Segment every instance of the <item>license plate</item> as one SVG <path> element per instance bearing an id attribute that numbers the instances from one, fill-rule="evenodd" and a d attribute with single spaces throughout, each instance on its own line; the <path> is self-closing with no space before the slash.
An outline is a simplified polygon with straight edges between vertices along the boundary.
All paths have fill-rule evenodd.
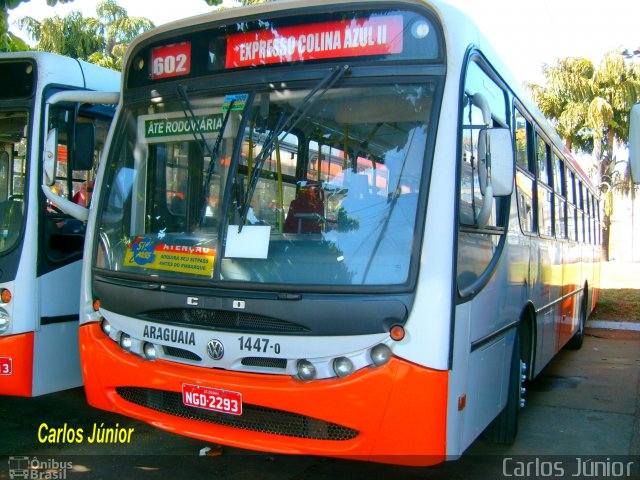
<path id="1" fill-rule="evenodd" d="M 0 357 L 0 375 L 12 375 L 12 358 L 8 357 Z"/>
<path id="2" fill-rule="evenodd" d="M 187 384 L 183 384 L 182 389 L 182 397 L 184 405 L 194 407 L 235 415 L 242 415 L 242 394 L 238 392 Z"/>

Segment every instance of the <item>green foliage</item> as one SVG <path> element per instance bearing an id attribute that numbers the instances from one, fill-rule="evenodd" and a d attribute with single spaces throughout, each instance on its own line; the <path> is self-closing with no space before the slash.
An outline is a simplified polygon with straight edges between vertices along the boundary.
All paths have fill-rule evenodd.
<path id="1" fill-rule="evenodd" d="M 558 131 L 570 149 L 594 155 L 599 163 L 605 162 L 598 170 L 603 173 L 607 171 L 610 162 L 615 162 L 613 151 L 617 145 L 626 145 L 628 138 L 629 109 L 637 101 L 640 91 L 640 71 L 636 65 L 627 63 L 619 54 L 609 53 L 596 68 L 590 60 L 582 58 L 571 58 L 561 59 L 552 67 L 547 66 L 542 70 L 546 80 L 546 86 L 527 84 L 534 99 L 543 113 L 553 121 Z"/>
<path id="2" fill-rule="evenodd" d="M 23 51 L 28 49 L 28 45 L 21 39 L 10 32 L 9 33 L 8 20 L 9 15 L 7 11 L 13 9 L 20 5 L 24 1 L 30 1 L 28 0 L 0 0 L 0 52 Z M 73 0 L 47 0 L 47 5 L 54 6 L 59 2 L 61 3 L 65 3 Z"/>
<path id="3" fill-rule="evenodd" d="M 30 36 L 38 42 L 35 49 L 59 54 L 85 60 L 94 52 L 104 48 L 104 40 L 99 32 L 100 26 L 96 20 L 83 17 L 80 12 L 73 12 L 64 17 L 54 16 L 39 21 L 31 17 L 23 17 L 17 21 L 19 28 L 26 30 Z"/>
<path id="4" fill-rule="evenodd" d="M 84 60 L 115 70 L 121 70 L 121 63 L 128 44 L 138 35 L 154 26 L 150 20 L 142 17 L 129 17 L 126 10 L 118 5 L 115 0 L 104 0 L 96 6 L 97 18 L 85 17 L 79 12 L 73 12 L 62 18 L 58 16 L 47 18 L 40 22 L 30 17 L 25 17 L 18 20 L 18 26 L 27 30 L 28 34 L 37 42 L 36 49 L 46 51 Z"/>
<path id="5" fill-rule="evenodd" d="M 527 84 L 542 113 L 552 120 L 570 150 L 592 154 L 596 167 L 595 178 L 604 196 L 603 239 L 609 238 L 604 233 L 608 228 L 613 208 L 613 192 L 633 193 L 628 171 L 621 170 L 615 157 L 614 153 L 616 146 L 626 146 L 628 140 L 630 108 L 640 97 L 640 67 L 633 63 L 626 62 L 622 56 L 612 52 L 605 57 L 596 68 L 590 60 L 582 58 L 568 58 L 560 60 L 552 67 L 545 66 L 543 71 L 546 81 L 546 86 Z M 606 258 L 608 254 L 608 245 L 603 244 L 603 252 Z"/>

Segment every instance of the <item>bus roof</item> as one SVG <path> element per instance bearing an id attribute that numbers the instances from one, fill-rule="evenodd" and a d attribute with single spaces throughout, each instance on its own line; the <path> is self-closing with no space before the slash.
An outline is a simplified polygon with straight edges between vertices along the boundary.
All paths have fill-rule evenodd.
<path id="1" fill-rule="evenodd" d="M 27 52 L 10 52 L 0 54 L 0 61 L 15 60 L 32 60 L 37 64 L 38 80 L 39 84 L 53 84 L 69 86 L 92 90 L 109 91 L 120 91 L 120 73 L 100 66 L 68 57 L 46 52 L 29 51 Z"/>

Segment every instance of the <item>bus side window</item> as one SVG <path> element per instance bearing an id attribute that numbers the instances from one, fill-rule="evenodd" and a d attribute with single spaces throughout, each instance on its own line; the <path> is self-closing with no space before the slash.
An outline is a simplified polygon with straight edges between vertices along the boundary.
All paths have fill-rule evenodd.
<path id="1" fill-rule="evenodd" d="M 555 207 L 555 230 L 557 238 L 562 239 L 566 238 L 567 234 L 566 229 L 566 198 L 565 185 L 566 183 L 564 178 L 565 174 L 565 168 L 564 161 L 555 153 L 553 153 L 553 159 L 554 169 L 553 173 L 554 177 Z"/>
<path id="2" fill-rule="evenodd" d="M 10 174 L 9 167 L 10 169 L 9 153 L 4 148 L 0 152 L 0 201 L 6 201 L 9 196 L 9 188 Z"/>
<path id="3" fill-rule="evenodd" d="M 534 216 L 535 212 L 534 207 L 535 175 L 529 153 L 531 148 L 532 128 L 531 123 L 525 119 L 523 115 L 516 108 L 515 113 L 515 134 L 516 156 L 516 173 L 517 201 L 521 230 L 526 233 L 531 233 L 535 232 Z"/>
<path id="4" fill-rule="evenodd" d="M 554 232 L 553 217 L 553 192 L 551 182 L 550 154 L 548 145 L 540 132 L 536 130 L 536 156 L 537 174 L 538 182 L 537 186 L 538 214 L 538 231 L 541 235 L 548 236 L 553 236 Z"/>

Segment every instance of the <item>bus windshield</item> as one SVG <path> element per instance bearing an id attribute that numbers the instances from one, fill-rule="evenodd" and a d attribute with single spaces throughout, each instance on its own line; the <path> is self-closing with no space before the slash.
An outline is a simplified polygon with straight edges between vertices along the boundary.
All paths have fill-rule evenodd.
<path id="1" fill-rule="evenodd" d="M 414 233 L 436 84 L 427 81 L 421 84 L 380 84 L 346 88 L 339 85 L 314 92 L 314 86 L 302 89 L 274 88 L 267 92 L 185 93 L 178 87 L 174 96 L 159 97 L 125 109 L 116 134 L 101 209 L 96 267 L 116 272 L 215 282 L 328 287 L 338 285 L 403 285 L 409 281 L 410 260 L 417 247 Z"/>
<path id="2" fill-rule="evenodd" d="M 5 253 L 12 249 L 19 239 L 23 224 L 24 216 L 24 195 L 27 143 L 27 130 L 29 122 L 29 114 L 25 111 L 0 111 L 0 255 Z"/>

